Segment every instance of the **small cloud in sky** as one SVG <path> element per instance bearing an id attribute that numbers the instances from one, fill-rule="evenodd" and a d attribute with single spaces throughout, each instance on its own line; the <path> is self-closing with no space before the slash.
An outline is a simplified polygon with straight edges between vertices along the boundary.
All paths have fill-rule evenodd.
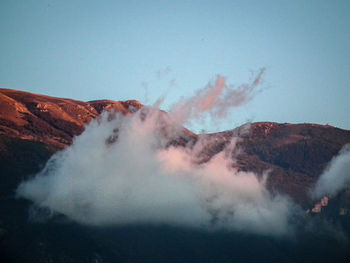
<path id="1" fill-rule="evenodd" d="M 172 71 L 170 67 L 171 66 L 167 66 L 166 68 L 158 70 L 156 73 L 156 76 L 157 80 L 160 80 L 169 75 Z"/>

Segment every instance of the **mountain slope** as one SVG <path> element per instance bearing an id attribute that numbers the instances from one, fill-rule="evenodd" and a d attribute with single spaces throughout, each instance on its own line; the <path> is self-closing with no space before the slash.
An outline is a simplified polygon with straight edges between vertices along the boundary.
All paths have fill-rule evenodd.
<path id="1" fill-rule="evenodd" d="M 126 114 L 133 112 L 141 108 L 142 104 L 135 100 L 123 101 L 100 100 L 88 102 L 84 102 L 68 99 L 57 98 L 24 92 L 6 89 L 0 89 L 0 133 L 8 136 L 27 140 L 40 141 L 57 148 L 63 148 L 71 143 L 73 137 L 82 133 L 84 129 L 84 125 L 100 114 L 104 110 L 114 110 Z"/>
<path id="2" fill-rule="evenodd" d="M 103 100 L 86 102 L 52 97 L 7 89 L 0 89 L 0 258 L 5 262 L 123 262 L 231 262 L 235 260 L 241 262 L 256 262 L 258 257 L 261 262 L 281 261 L 285 262 L 326 261 L 340 262 L 350 258 L 348 248 L 350 243 L 339 241 L 338 237 L 327 237 L 323 233 L 311 232 L 306 235 L 297 233 L 299 242 L 295 242 L 241 233 L 209 233 L 163 226 L 136 226 L 113 228 L 88 228 L 68 221 L 63 217 L 57 217 L 46 223 L 27 223 L 31 210 L 29 201 L 14 199 L 14 190 L 23 179 L 40 171 L 52 154 L 70 145 L 74 137 L 82 133 L 86 124 L 106 110 L 130 114 L 142 108 L 142 104 L 134 100 L 122 102 Z M 328 125 L 304 124 L 282 124 L 266 122 L 245 125 L 234 130 L 211 134 L 196 135 L 187 130 L 182 137 L 175 140 L 174 145 L 182 145 L 202 139 L 207 144 L 200 156 L 201 162 L 205 162 L 221 151 L 234 138 L 238 137 L 237 150 L 231 153 L 236 161 L 234 166 L 237 170 L 252 171 L 262 176 L 265 171 L 269 171 L 267 186 L 271 191 L 289 195 L 306 210 L 314 205 L 309 196 L 309 192 L 328 163 L 350 139 L 350 131 L 339 129 Z M 325 210 L 327 214 L 338 213 L 340 208 L 339 203 L 349 200 L 345 194 L 330 200 L 331 208 Z M 342 220 L 347 224 L 349 218 L 347 214 Z"/>
<path id="3" fill-rule="evenodd" d="M 208 144 L 202 156 L 204 162 L 222 150 L 233 137 L 239 137 L 238 146 L 241 150 L 239 155 L 235 156 L 237 160 L 236 167 L 241 170 L 254 172 L 261 174 L 265 171 L 269 171 L 268 186 L 270 190 L 288 194 L 305 207 L 311 205 L 308 191 L 314 186 L 318 177 L 329 162 L 340 150 L 346 144 L 350 142 L 350 131 L 340 129 L 327 125 L 305 124 L 282 124 L 265 122 L 241 126 L 235 130 L 199 136 L 207 138 Z M 124 114 L 130 114 L 142 108 L 142 104 L 135 100 L 123 101 L 100 100 L 87 102 L 52 97 L 7 89 L 0 89 L 0 161 L 6 174 L 12 174 L 11 178 L 18 177 L 9 185 L 3 183 L 4 190 L 13 188 L 23 176 L 36 172 L 47 160 L 51 154 L 71 144 L 73 137 L 82 133 L 85 125 L 104 111 L 115 111 Z M 189 140 L 197 141 L 199 137 L 187 130 L 185 140 L 177 139 L 177 143 L 185 143 Z M 24 150 L 28 149 L 30 154 Z"/>

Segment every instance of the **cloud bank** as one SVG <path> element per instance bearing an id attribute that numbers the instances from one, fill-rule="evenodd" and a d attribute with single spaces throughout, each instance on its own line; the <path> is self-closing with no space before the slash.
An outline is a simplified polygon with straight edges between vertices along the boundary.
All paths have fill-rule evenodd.
<path id="1" fill-rule="evenodd" d="M 319 179 L 315 187 L 313 194 L 314 198 L 319 198 L 325 196 L 333 196 L 335 195 L 344 189 L 350 186 L 350 169 L 349 171 L 350 163 L 350 144 L 346 144 L 336 157 L 333 158 L 328 166 L 322 174 Z"/>
<path id="2" fill-rule="evenodd" d="M 186 118 L 177 119 L 173 117 L 174 112 L 179 113 L 181 109 L 188 113 L 187 107 L 191 107 L 190 117 L 194 108 L 205 111 L 211 108 L 220 113 L 224 109 L 217 105 L 222 92 L 229 94 L 223 79 L 219 78 L 216 85 L 199 92 L 194 98 L 188 99 L 184 106 L 168 115 L 156 108 L 145 107 L 136 113 L 125 116 L 118 114 L 111 120 L 109 113 L 105 113 L 98 119 L 90 123 L 82 135 L 76 137 L 71 146 L 53 156 L 48 162 L 42 172 L 31 179 L 20 184 L 17 191 L 18 196 L 32 200 L 39 207 L 47 208 L 56 213 L 61 213 L 82 224 L 95 225 L 153 224 L 164 224 L 205 229 L 217 229 L 236 230 L 268 235 L 284 235 L 289 233 L 290 229 L 288 218 L 292 205 L 289 200 L 281 196 L 272 196 L 265 187 L 265 176 L 261 180 L 253 173 L 238 171 L 233 168 L 236 138 L 222 151 L 205 163 L 198 162 L 198 155 L 206 144 L 205 137 L 189 140 L 187 147 L 175 147 L 173 142 L 187 136 L 181 125 Z M 238 96 L 235 103 L 229 103 L 230 106 L 239 104 L 244 96 Z"/>

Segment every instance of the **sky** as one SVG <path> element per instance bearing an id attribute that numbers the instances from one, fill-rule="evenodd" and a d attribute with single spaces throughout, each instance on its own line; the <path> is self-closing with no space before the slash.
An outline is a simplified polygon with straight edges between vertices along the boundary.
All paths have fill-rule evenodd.
<path id="1" fill-rule="evenodd" d="M 228 118 L 216 127 L 206 126 L 202 128 L 213 131 L 233 128 L 248 121 L 268 121 L 298 123 L 308 122 L 331 125 L 350 130 L 350 1 L 296 1 L 212 1 L 15 1 L 1 0 L 0 8 L 0 88 L 9 88 L 60 97 L 66 97 L 85 101 L 99 99 L 126 100 L 135 99 L 151 106 L 159 97 L 164 97 L 162 108 L 166 110 L 181 97 L 193 96 L 197 90 L 214 81 L 218 74 L 226 77 L 228 83 L 238 86 L 251 80 L 260 69 L 265 68 L 263 80 L 253 100 L 238 109 L 234 109 Z"/>

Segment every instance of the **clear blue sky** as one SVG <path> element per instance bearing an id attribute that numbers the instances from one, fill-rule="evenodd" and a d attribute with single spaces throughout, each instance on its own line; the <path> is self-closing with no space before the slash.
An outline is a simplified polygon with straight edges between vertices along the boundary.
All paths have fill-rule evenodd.
<path id="1" fill-rule="evenodd" d="M 19 1 L 1 0 L 0 5 L 0 87 L 23 90 L 55 96 L 86 100 L 107 98 L 115 100 L 136 99 L 146 104 L 151 104 L 160 96 L 166 96 L 165 109 L 181 96 L 190 96 L 198 89 L 204 86 L 218 74 L 226 75 L 229 83 L 239 84 L 248 80 L 252 71 L 267 67 L 262 90 L 247 106 L 233 112 L 222 128 L 229 129 L 248 120 L 260 121 L 328 123 L 343 128 L 350 129 L 350 1 L 320 1 L 261 1 L 117 1 Z"/>

